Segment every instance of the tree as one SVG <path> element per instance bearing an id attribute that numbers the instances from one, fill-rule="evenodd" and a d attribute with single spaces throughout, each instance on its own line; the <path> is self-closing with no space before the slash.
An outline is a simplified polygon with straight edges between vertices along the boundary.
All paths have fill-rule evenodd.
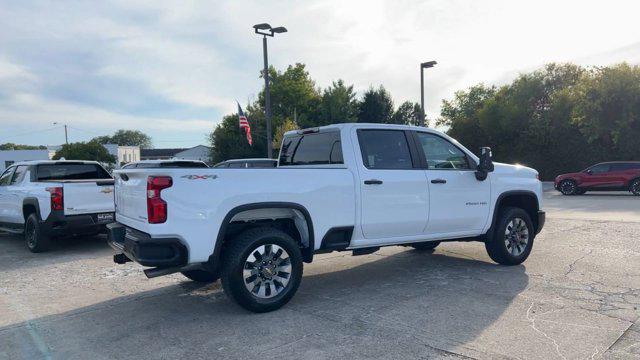
<path id="1" fill-rule="evenodd" d="M 3 143 L 5 144 L 0 144 L 0 150 L 46 150 L 47 148 L 48 147 L 40 145 L 38 146 L 26 145 L 10 143 Z"/>
<path id="2" fill-rule="evenodd" d="M 294 118 L 294 112 L 297 118 L 297 123 L 303 128 L 316 126 L 318 117 L 318 109 L 320 102 L 320 93 L 315 87 L 315 83 L 310 77 L 305 65 L 297 62 L 295 65 L 289 65 L 284 72 L 277 71 L 272 67 L 269 69 L 271 82 L 270 93 L 272 116 L 272 131 L 278 127 L 288 118 Z M 264 88 L 259 95 L 259 107 L 264 110 Z"/>
<path id="3" fill-rule="evenodd" d="M 419 126 L 421 125 L 421 108 L 419 104 L 410 102 L 411 101 L 406 101 L 400 105 L 393 115 L 391 119 L 391 123 L 395 124 L 399 124 Z"/>
<path id="4" fill-rule="evenodd" d="M 209 136 L 209 140 L 211 147 L 211 162 L 216 163 L 225 160 L 243 158 L 261 158 L 266 157 L 266 126 L 264 123 L 264 115 L 259 108 L 251 106 L 247 106 L 245 113 L 250 124 L 253 144 L 249 145 L 243 130 L 239 128 L 238 113 L 224 116 L 222 122 L 218 124 Z"/>
<path id="5" fill-rule="evenodd" d="M 448 127 L 448 133 L 475 152 L 480 146 L 492 146 L 494 155 L 498 161 L 523 164 L 537 169 L 543 179 L 550 180 L 560 173 L 581 170 L 591 164 L 602 161 L 636 159 L 639 153 L 640 143 L 640 123 L 635 114 L 640 113 L 640 68 L 622 64 L 588 71 L 574 64 L 548 64 L 542 69 L 521 75 L 511 83 L 498 88 L 479 85 L 457 93 L 452 101 L 444 101 L 438 125 Z"/>
<path id="6" fill-rule="evenodd" d="M 357 121 L 361 123 L 391 123 L 393 112 L 393 102 L 390 95 L 382 85 L 377 89 L 371 88 L 366 92 L 364 93 L 363 98 L 359 105 Z"/>
<path id="7" fill-rule="evenodd" d="M 576 86 L 574 94 L 576 103 L 572 117 L 572 121 L 591 142 L 612 150 L 620 159 L 629 160 L 636 160 L 640 155 L 640 66 L 631 66 L 625 63 L 609 67 L 597 68 L 592 71 Z"/>
<path id="8" fill-rule="evenodd" d="M 95 141 L 90 141 L 88 142 L 81 142 L 66 144 L 61 147 L 54 155 L 53 160 L 57 160 L 64 158 L 67 160 L 88 160 L 106 163 L 116 163 L 116 158 L 112 155 L 111 155 L 103 145 Z"/>
<path id="9" fill-rule="evenodd" d="M 115 132 L 112 136 L 100 136 L 92 139 L 92 141 L 95 141 L 101 144 L 116 144 L 120 146 L 138 146 L 141 148 L 152 148 L 152 142 L 151 137 L 145 134 L 138 130 L 130 130 L 120 129 Z"/>
<path id="10" fill-rule="evenodd" d="M 346 86 L 343 80 L 339 79 L 338 81 L 334 81 L 331 86 L 323 90 L 320 105 L 320 116 L 315 126 L 337 123 L 356 122 L 358 112 L 357 103 L 353 89 L 353 85 Z"/>
<path id="11" fill-rule="evenodd" d="M 279 126 L 276 130 L 276 133 L 273 139 L 273 149 L 280 149 L 280 148 L 282 144 L 282 139 L 284 138 L 284 134 L 289 131 L 299 129 L 299 128 L 295 122 L 291 119 L 286 119 L 283 124 Z"/>

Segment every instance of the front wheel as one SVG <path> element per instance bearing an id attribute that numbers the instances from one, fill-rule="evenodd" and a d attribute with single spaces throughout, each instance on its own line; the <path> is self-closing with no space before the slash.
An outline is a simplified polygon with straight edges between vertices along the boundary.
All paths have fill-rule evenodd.
<path id="1" fill-rule="evenodd" d="M 274 228 L 266 227 L 248 229 L 231 241 L 228 248 L 223 253 L 223 264 L 222 283 L 225 293 L 247 310 L 260 313 L 276 310 L 286 304 L 294 295 L 301 281 L 303 269 L 301 250 L 297 242 L 290 236 L 284 232 Z"/>
<path id="2" fill-rule="evenodd" d="M 636 179 L 631 182 L 629 190 L 633 195 L 640 196 L 640 179 Z"/>
<path id="3" fill-rule="evenodd" d="M 49 249 L 50 241 L 49 237 L 45 234 L 43 234 L 37 215 L 35 213 L 31 213 L 27 218 L 25 222 L 24 232 L 24 236 L 27 247 L 31 252 L 36 253 L 43 252 Z"/>
<path id="4" fill-rule="evenodd" d="M 559 185 L 559 189 L 562 194 L 565 195 L 572 195 L 576 194 L 577 190 L 578 190 L 576 182 L 572 180 L 563 180 Z"/>
<path id="5" fill-rule="evenodd" d="M 491 259 L 500 264 L 505 265 L 518 265 L 525 261 L 528 257 L 532 249 L 535 233 L 532 222 L 527 212 L 520 208 L 512 207 L 506 207 L 501 210 L 492 235 L 485 243 L 486 250 Z"/>

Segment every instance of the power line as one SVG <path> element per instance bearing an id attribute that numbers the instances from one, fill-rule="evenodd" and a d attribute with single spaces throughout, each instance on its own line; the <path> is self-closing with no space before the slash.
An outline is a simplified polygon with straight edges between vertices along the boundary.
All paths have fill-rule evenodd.
<path id="1" fill-rule="evenodd" d="M 45 132 L 60 128 L 62 126 L 55 126 L 50 128 L 38 130 L 33 130 L 28 132 L 16 134 L 6 138 L 0 139 L 0 142 L 3 142 L 16 137 L 31 135 L 35 133 Z"/>

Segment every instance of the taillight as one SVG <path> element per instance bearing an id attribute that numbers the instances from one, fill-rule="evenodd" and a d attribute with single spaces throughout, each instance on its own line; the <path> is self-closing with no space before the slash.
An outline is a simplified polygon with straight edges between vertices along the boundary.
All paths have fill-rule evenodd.
<path id="1" fill-rule="evenodd" d="M 51 210 L 62 210 L 64 209 L 64 205 L 63 188 L 61 187 L 49 187 L 45 189 L 51 194 L 50 197 L 50 202 Z"/>
<path id="2" fill-rule="evenodd" d="M 147 200 L 148 222 L 153 224 L 160 223 L 164 223 L 167 219 L 167 204 L 161 197 L 161 191 L 172 186 L 172 178 L 167 176 L 159 176 L 155 177 L 151 176 L 147 180 Z"/>

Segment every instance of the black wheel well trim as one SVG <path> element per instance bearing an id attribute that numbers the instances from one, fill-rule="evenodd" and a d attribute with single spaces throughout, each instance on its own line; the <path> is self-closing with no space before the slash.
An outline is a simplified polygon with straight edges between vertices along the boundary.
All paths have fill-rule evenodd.
<path id="1" fill-rule="evenodd" d="M 300 211 L 303 215 L 307 223 L 309 234 L 309 246 L 303 249 L 302 253 L 304 261 L 308 263 L 312 261 L 315 246 L 314 237 L 314 231 L 312 219 L 307 209 L 300 204 L 288 202 L 261 202 L 257 203 L 251 203 L 238 206 L 229 211 L 224 218 L 219 229 L 213 254 L 209 257 L 209 263 L 213 264 L 216 268 L 219 264 L 219 260 L 226 231 L 231 219 L 237 214 L 244 211 L 268 208 L 288 208 Z"/>
<path id="2" fill-rule="evenodd" d="M 627 186 L 629 186 L 627 187 L 631 186 L 632 183 L 638 180 L 640 180 L 640 176 L 633 178 L 630 180 L 629 181 Z"/>
<path id="3" fill-rule="evenodd" d="M 29 206 L 33 206 L 35 209 L 36 216 L 37 216 L 39 221 L 43 220 L 41 216 L 39 205 L 39 202 L 37 198 L 29 197 L 30 198 L 25 198 L 23 201 L 22 210 L 23 208 L 23 216 L 25 215 L 24 210 L 25 207 Z M 24 218 L 25 222 L 26 220 L 26 215 Z"/>
<path id="4" fill-rule="evenodd" d="M 485 236 L 491 236 L 495 228 L 496 223 L 501 202 L 507 197 L 516 196 L 525 196 L 532 197 L 535 201 L 536 209 L 534 210 L 538 211 L 540 210 L 539 201 L 537 196 L 534 191 L 524 190 L 513 190 L 504 192 L 498 196 L 494 206 L 491 225 Z M 531 220 L 537 227 L 537 220 L 533 218 Z"/>

